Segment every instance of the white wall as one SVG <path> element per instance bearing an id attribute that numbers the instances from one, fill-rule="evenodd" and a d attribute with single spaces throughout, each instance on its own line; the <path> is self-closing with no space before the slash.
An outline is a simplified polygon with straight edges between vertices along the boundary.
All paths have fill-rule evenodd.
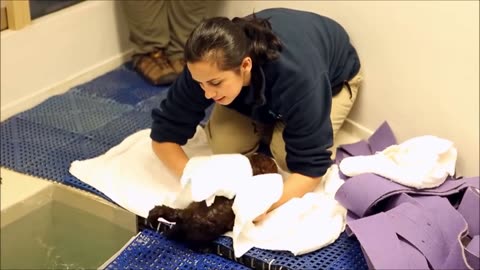
<path id="1" fill-rule="evenodd" d="M 93 78 L 100 74 L 116 67 L 125 61 L 130 51 L 130 44 L 128 40 L 128 33 L 122 11 L 116 1 L 86 1 L 35 20 L 28 26 L 18 31 L 6 30 L 1 32 L 1 119 L 4 120 L 13 114 L 26 109 L 38 103 L 51 95 L 60 93 L 77 84 Z"/>
<path id="2" fill-rule="evenodd" d="M 271 7 L 287 7 L 311 11 L 333 18 L 345 27 L 360 55 L 365 75 L 365 81 L 357 103 L 350 116 L 351 120 L 371 130 L 375 130 L 383 121 L 387 120 L 400 142 L 415 136 L 430 134 L 452 140 L 457 146 L 459 153 L 457 168 L 458 172 L 466 176 L 479 176 L 479 11 L 479 1 L 229 1 L 221 11 L 226 16 L 238 16 Z"/>

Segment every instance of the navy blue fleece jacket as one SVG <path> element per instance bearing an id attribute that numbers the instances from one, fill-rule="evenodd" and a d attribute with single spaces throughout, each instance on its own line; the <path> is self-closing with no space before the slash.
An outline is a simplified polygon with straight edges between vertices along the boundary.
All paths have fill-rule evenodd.
<path id="1" fill-rule="evenodd" d="M 274 32 L 280 40 L 283 47 L 278 58 L 261 66 L 254 65 L 252 72 L 252 80 L 249 86 L 242 88 L 240 94 L 228 107 L 248 116 L 257 121 L 268 124 L 283 120 L 285 126 L 283 137 L 286 147 L 286 162 L 289 169 L 294 172 L 313 177 L 323 176 L 332 163 L 329 149 L 333 144 L 333 134 L 330 118 L 332 98 L 342 87 L 344 83 L 356 75 L 360 68 L 359 58 L 345 31 L 339 24 L 332 20 L 314 13 L 280 8 L 262 10 L 255 15 L 260 18 L 268 18 Z M 183 145 L 193 136 L 197 126 L 205 115 L 204 111 L 214 101 L 205 99 L 203 89 L 192 79 L 187 67 L 171 87 L 167 96 L 159 108 L 152 111 L 153 123 L 150 137 L 156 142 L 173 142 Z"/>

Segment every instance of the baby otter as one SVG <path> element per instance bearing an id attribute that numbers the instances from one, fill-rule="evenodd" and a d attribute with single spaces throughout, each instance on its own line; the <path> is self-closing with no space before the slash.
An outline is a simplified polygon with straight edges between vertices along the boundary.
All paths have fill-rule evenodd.
<path id="1" fill-rule="evenodd" d="M 151 226 L 156 228 L 159 223 L 158 218 L 160 217 L 171 222 L 176 222 L 170 229 L 165 230 L 164 234 L 167 238 L 183 242 L 192 247 L 202 247 L 207 245 L 225 233 L 232 230 L 234 225 L 235 215 L 232 209 L 233 200 L 222 196 L 216 196 L 212 205 L 208 206 L 205 201 L 197 202 L 192 202 L 189 206 L 184 209 L 174 209 L 167 206 L 155 206 L 149 213 L 147 220 Z M 272 173 L 278 173 L 278 169 L 273 159 L 261 153 L 256 153 L 247 156 L 253 169 L 253 175 Z"/>

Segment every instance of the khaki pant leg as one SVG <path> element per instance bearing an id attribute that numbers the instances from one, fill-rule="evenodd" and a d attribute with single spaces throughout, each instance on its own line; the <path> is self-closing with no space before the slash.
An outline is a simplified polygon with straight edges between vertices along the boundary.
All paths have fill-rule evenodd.
<path id="1" fill-rule="evenodd" d="M 132 0 L 129 1 L 120 1 L 123 5 L 125 16 L 130 32 L 130 39 L 135 46 L 135 53 L 147 53 L 152 51 L 156 48 L 162 49 L 167 47 L 170 40 L 170 36 L 167 13 L 167 1 L 147 0 L 138 1 Z"/>
<path id="2" fill-rule="evenodd" d="M 351 96 L 347 86 L 344 86 L 340 92 L 332 100 L 332 108 L 330 116 L 332 123 L 334 138 L 340 128 L 348 115 L 357 97 L 359 87 L 363 78 L 361 71 L 348 82 L 351 90 Z M 286 154 L 285 143 L 283 139 L 283 131 L 285 127 L 284 123 L 279 121 L 274 126 L 270 147 L 271 152 L 277 163 L 283 170 L 289 172 L 286 163 Z"/>
<path id="3" fill-rule="evenodd" d="M 214 154 L 236 153 L 247 154 L 254 153 L 258 149 L 262 134 L 262 126 L 254 122 L 252 119 L 224 106 L 215 104 L 210 119 L 205 128 L 208 140 Z"/>
<path id="4" fill-rule="evenodd" d="M 168 1 L 168 18 L 170 34 L 170 42 L 167 48 L 167 54 L 172 61 L 180 58 L 183 58 L 184 46 L 191 32 L 207 15 L 208 1 L 183 1 L 178 0 L 174 1 Z"/>
<path id="5" fill-rule="evenodd" d="M 333 133 L 335 138 L 338 131 L 339 131 L 348 115 L 357 97 L 358 91 L 359 88 L 363 79 L 361 69 L 348 83 L 348 85 L 345 84 L 341 90 L 337 95 L 332 98 L 332 107 L 330 116 L 332 124 Z"/>
<path id="6" fill-rule="evenodd" d="M 276 122 L 273 129 L 272 136 L 270 143 L 270 150 L 278 166 L 283 170 L 287 172 L 290 172 L 287 166 L 286 161 L 286 154 L 285 143 L 283 139 L 283 131 L 285 127 L 284 123 L 280 121 L 279 121 L 277 122 Z"/>

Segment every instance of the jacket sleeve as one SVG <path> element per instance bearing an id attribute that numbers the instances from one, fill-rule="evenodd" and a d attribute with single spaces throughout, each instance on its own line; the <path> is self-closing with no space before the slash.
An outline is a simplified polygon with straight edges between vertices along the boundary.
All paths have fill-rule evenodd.
<path id="1" fill-rule="evenodd" d="M 329 80 L 325 74 L 319 77 L 316 84 L 308 83 L 297 84 L 293 87 L 302 87 L 306 89 L 290 89 L 289 101 L 289 107 L 284 110 L 283 118 L 285 125 L 283 136 L 286 147 L 286 162 L 290 171 L 312 177 L 319 177 L 324 175 L 332 163 L 330 147 L 333 145 L 333 132 L 330 117 L 332 98 Z"/>
<path id="2" fill-rule="evenodd" d="M 213 102 L 204 97 L 204 93 L 198 84 L 192 78 L 188 68 L 185 68 L 170 88 L 168 93 L 166 99 L 161 102 L 160 107 L 152 110 L 152 114 L 153 122 L 150 136 L 154 141 L 161 142 L 173 142 L 182 145 L 186 144 L 187 140 L 193 137 L 197 126 L 205 115 L 205 109 Z"/>

